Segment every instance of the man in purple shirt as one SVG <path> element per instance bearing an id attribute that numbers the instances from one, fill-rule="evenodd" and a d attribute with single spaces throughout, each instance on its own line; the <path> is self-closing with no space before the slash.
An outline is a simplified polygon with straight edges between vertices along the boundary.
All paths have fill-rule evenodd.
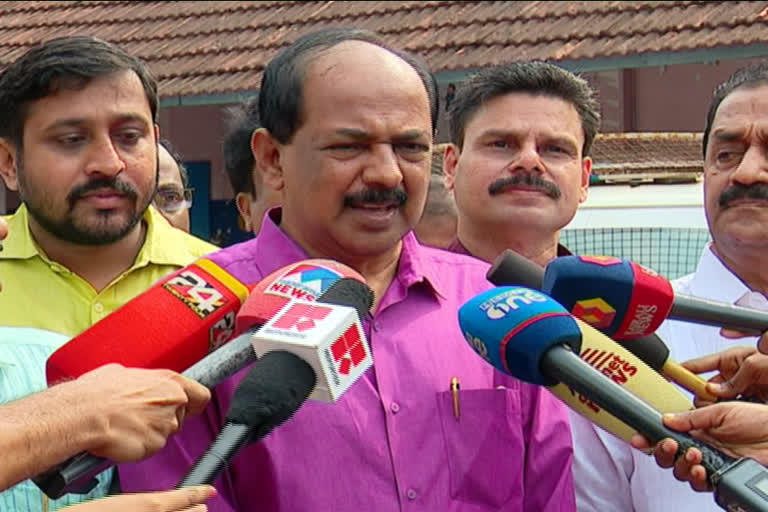
<path id="1" fill-rule="evenodd" d="M 566 410 L 548 391 L 500 374 L 473 353 L 458 328 L 457 309 L 468 299 L 491 286 L 484 278 L 488 265 L 478 260 L 419 245 L 411 230 L 419 219 L 426 197 L 432 140 L 438 110 L 434 78 L 417 60 L 387 46 L 372 32 L 336 28 L 305 35 L 276 57 L 265 70 L 260 96 L 260 115 L 264 127 L 253 134 L 252 147 L 265 185 L 282 192 L 283 208 L 270 210 L 256 239 L 215 253 L 211 258 L 238 278 L 253 283 L 286 264 L 311 257 L 333 258 L 360 271 L 376 294 L 375 304 L 363 323 L 373 354 L 374 366 L 334 404 L 308 402 L 287 422 L 237 455 L 217 485 L 221 495 L 209 505 L 213 511 L 465 511 L 571 511 L 575 509 L 571 471 L 572 448 Z M 160 488 L 175 484 L 218 433 L 241 373 L 217 388 L 203 420 L 190 419 L 159 455 L 143 463 L 120 467 L 124 491 Z M 453 376 L 460 380 L 460 413 L 455 415 L 450 387 Z"/>

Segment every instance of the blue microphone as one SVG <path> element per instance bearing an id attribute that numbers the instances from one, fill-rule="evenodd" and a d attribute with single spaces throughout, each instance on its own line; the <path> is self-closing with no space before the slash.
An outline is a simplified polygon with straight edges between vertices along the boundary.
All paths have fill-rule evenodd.
<path id="1" fill-rule="evenodd" d="M 541 292 L 522 287 L 500 287 L 482 293 L 471 299 L 460 308 L 458 316 L 461 329 L 472 348 L 497 369 L 529 383 L 548 386 L 563 383 L 589 399 L 654 442 L 667 438 L 674 439 L 679 445 L 678 457 L 690 447 L 695 447 L 702 452 L 702 464 L 705 468 L 718 505 L 728 510 L 768 512 L 768 496 L 759 490 L 768 486 L 768 469 L 751 458 L 735 459 L 685 434 L 668 429 L 663 423 L 661 413 L 579 358 L 581 332 L 575 320 L 562 305 Z"/>

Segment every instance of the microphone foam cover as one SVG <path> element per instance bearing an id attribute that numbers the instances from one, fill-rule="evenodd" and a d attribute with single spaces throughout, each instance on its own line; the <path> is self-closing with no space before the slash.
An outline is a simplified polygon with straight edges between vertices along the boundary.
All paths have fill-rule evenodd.
<path id="1" fill-rule="evenodd" d="M 542 288 L 542 282 L 544 275 L 544 269 L 532 261 L 511 250 L 507 249 L 498 256 L 487 273 L 487 277 L 489 281 L 498 286 L 522 286 L 538 290 Z"/>
<path id="2" fill-rule="evenodd" d="M 368 285 L 357 279 L 349 277 L 343 277 L 336 281 L 325 291 L 321 295 L 318 299 L 324 303 L 350 307 L 355 308 L 360 319 L 364 318 L 368 313 L 374 302 L 374 293 Z"/>
<path id="3" fill-rule="evenodd" d="M 628 310 L 634 283 L 633 272 L 630 263 L 614 257 L 564 256 L 552 260 L 546 267 L 541 290 L 557 300 L 574 315 L 613 338 Z"/>
<path id="4" fill-rule="evenodd" d="M 226 418 L 228 422 L 256 427 L 265 434 L 270 430 L 288 419 L 301 405 L 315 386 L 316 376 L 310 365 L 295 355 L 284 351 L 274 351 L 266 354 L 257 362 L 239 384 L 234 393 L 229 411 Z"/>
<path id="5" fill-rule="evenodd" d="M 674 296 L 670 283 L 655 272 L 630 261 L 612 257 L 592 256 L 568 256 L 555 259 L 547 265 L 541 289 L 560 302 L 575 316 L 588 323 L 610 337 L 618 340 L 635 338 L 653 333 L 670 312 Z"/>
<path id="6" fill-rule="evenodd" d="M 475 351 L 498 369 L 521 380 L 538 385 L 551 386 L 558 383 L 540 372 L 540 360 L 547 350 L 556 344 L 567 344 L 579 355 L 581 343 L 581 333 L 575 319 L 558 303 L 541 292 L 522 287 L 500 287 L 481 293 L 467 302 L 459 309 L 459 323 L 465 337 Z"/>

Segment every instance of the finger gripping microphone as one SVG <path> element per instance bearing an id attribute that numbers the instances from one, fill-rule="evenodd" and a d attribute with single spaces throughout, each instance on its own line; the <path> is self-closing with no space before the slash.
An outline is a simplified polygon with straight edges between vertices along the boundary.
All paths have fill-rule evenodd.
<path id="1" fill-rule="evenodd" d="M 569 316 L 567 310 L 552 299 L 539 292 L 520 287 L 490 290 L 474 297 L 459 309 L 459 322 L 474 350 L 496 368 L 529 383 L 549 386 L 559 382 L 579 392 L 654 442 L 667 438 L 676 440 L 679 446 L 678 457 L 691 447 L 695 447 L 701 451 L 709 480 L 715 490 L 717 504 L 729 510 L 768 511 L 768 498 L 754 487 L 754 482 L 768 483 L 768 470 L 752 459 L 734 459 L 706 444 L 664 426 L 661 413 L 579 358 L 580 330 L 576 320 Z M 504 313 L 481 314 L 504 302 L 507 306 L 500 308 Z M 514 300 L 515 307 L 509 307 L 509 293 L 528 300 Z"/>
<path id="2" fill-rule="evenodd" d="M 663 374 L 695 395 L 705 399 L 714 401 L 718 399 L 707 390 L 707 381 L 682 366 L 670 357 L 670 351 L 667 345 L 655 334 L 650 334 L 645 336 L 636 338 L 619 340 L 619 344 L 656 371 Z M 545 272 L 540 266 L 511 250 L 506 250 L 495 260 L 487 275 L 489 281 L 499 286 L 521 286 L 541 290 Z M 599 314 L 586 308 L 580 308 L 571 312 L 575 316 L 596 327 L 593 322 L 595 317 Z M 664 412 L 676 412 L 660 403 L 652 404 Z M 597 338 L 591 337 L 584 340 L 588 342 Z M 581 352 L 584 354 L 585 346 Z"/>
<path id="3" fill-rule="evenodd" d="M 315 385 L 316 377 L 310 365 L 291 353 L 283 351 L 272 351 L 259 360 L 244 378 L 235 390 L 229 411 L 226 416 L 225 425 L 212 445 L 180 482 L 176 488 L 206 484 L 212 484 L 234 455 L 248 442 L 262 438 L 293 415 L 303 403 Z"/>
<path id="4" fill-rule="evenodd" d="M 582 257 L 571 256 L 554 259 L 546 268 L 542 290 L 558 300 L 575 315 L 583 318 L 591 314 L 590 323 L 612 337 L 619 339 L 641 336 L 653 332 L 664 319 L 668 318 L 734 329 L 758 335 L 768 330 L 768 312 L 698 298 L 682 294 L 675 294 L 669 282 L 653 271 L 630 261 L 603 257 Z"/>

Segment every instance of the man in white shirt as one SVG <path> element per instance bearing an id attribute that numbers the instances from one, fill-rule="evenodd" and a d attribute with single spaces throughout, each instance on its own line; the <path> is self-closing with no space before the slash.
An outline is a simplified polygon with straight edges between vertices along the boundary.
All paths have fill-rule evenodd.
<path id="1" fill-rule="evenodd" d="M 768 306 L 768 266 L 765 261 L 768 250 L 768 65 L 738 71 L 715 90 L 703 137 L 705 210 L 713 242 L 705 248 L 695 272 L 672 283 L 677 292 L 729 303 L 738 303 L 753 307 Z M 582 446 L 575 460 L 574 473 L 581 477 L 575 479 L 580 511 L 618 510 L 639 512 L 690 511 L 699 512 L 721 510 L 710 493 L 693 493 L 686 483 L 678 482 L 670 471 L 657 466 L 655 460 L 606 433 L 583 425 L 574 425 L 574 436 Z M 749 345 L 739 356 L 739 364 L 761 365 L 760 360 L 766 357 L 755 350 L 757 337 L 750 337 L 735 341 L 730 337 L 725 337 L 719 328 L 676 321 L 666 321 L 658 332 L 670 347 L 670 357 L 676 360 L 685 360 L 731 349 L 736 345 Z M 710 369 L 722 372 L 716 380 L 728 379 L 733 370 L 725 369 L 724 358 L 714 358 Z M 732 396 L 740 390 L 711 387 L 720 396 Z"/>

